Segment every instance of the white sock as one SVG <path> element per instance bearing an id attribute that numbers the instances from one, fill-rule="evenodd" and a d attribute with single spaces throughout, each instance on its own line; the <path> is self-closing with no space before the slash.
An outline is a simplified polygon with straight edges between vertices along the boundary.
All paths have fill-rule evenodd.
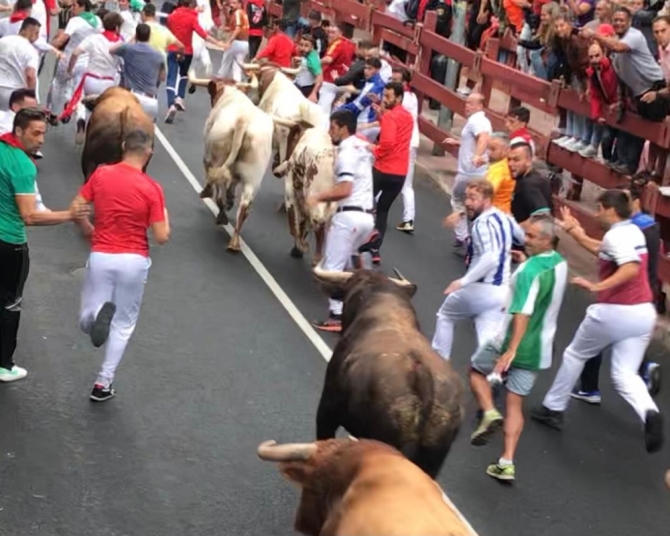
<path id="1" fill-rule="evenodd" d="M 502 467 L 515 465 L 513 463 L 513 460 L 508 460 L 501 457 L 500 456 L 498 463 L 498 465 Z"/>

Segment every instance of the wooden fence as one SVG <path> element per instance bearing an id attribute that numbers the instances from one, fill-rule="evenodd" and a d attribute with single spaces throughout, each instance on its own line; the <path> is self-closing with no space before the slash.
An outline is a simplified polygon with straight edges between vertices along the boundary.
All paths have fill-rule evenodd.
<path id="1" fill-rule="evenodd" d="M 495 130 L 504 130 L 504 114 L 490 110 L 491 94 L 494 87 L 510 96 L 510 108 L 521 104 L 557 116 L 564 110 L 575 112 L 583 116 L 590 116 L 590 106 L 580 95 L 556 81 L 548 82 L 520 71 L 514 67 L 497 61 L 500 49 L 516 53 L 516 42 L 509 34 L 489 41 L 485 51 L 474 51 L 454 43 L 435 33 L 437 17 L 432 11 L 428 13 L 422 27 L 405 26 L 373 4 L 363 4 L 356 0 L 308 0 L 303 3 L 303 15 L 314 9 L 332 22 L 344 22 L 368 33 L 376 44 L 383 40 L 408 51 L 406 65 L 413 73 L 412 84 L 420 99 L 420 104 L 428 98 L 434 99 L 460 116 L 464 115 L 465 97 L 430 78 L 430 64 L 433 50 L 455 60 L 468 70 L 468 79 L 478 81 L 485 99 L 486 112 Z M 556 206 L 568 206 L 590 235 L 601 238 L 603 232 L 594 215 L 578 204 L 584 179 L 605 189 L 624 186 L 628 179 L 612 170 L 606 165 L 593 159 L 588 159 L 553 144 L 547 135 L 532 131 L 539 156 L 548 162 L 571 173 L 574 181 L 565 197 L 555 196 Z M 622 122 L 618 124 L 614 115 L 606 111 L 604 117 L 607 125 L 645 138 L 655 145 L 654 154 L 660 161 L 661 178 L 659 184 L 651 183 L 647 186 L 643 200 L 643 208 L 655 216 L 661 227 L 661 235 L 665 241 L 670 240 L 670 198 L 660 194 L 659 186 L 670 185 L 670 167 L 665 164 L 670 152 L 670 120 L 658 123 L 645 120 L 633 113 L 627 111 Z M 439 145 L 450 134 L 425 117 L 419 117 L 420 133 Z M 670 283 L 670 261 L 664 257 L 659 262 L 659 277 L 666 283 Z M 268 12 L 275 17 L 281 16 L 281 5 L 268 0 Z M 459 148 L 451 146 L 442 147 L 455 156 Z"/>

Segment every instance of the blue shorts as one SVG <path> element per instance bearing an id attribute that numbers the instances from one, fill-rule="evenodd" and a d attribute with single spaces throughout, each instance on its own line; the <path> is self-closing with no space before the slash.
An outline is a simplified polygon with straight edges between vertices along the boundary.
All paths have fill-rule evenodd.
<path id="1" fill-rule="evenodd" d="M 518 368 L 511 366 L 507 372 L 505 385 L 507 390 L 517 395 L 525 397 L 530 393 L 535 383 L 539 371 L 535 371 Z M 498 360 L 502 354 L 490 341 L 479 347 L 471 359 L 471 365 L 473 369 L 486 376 L 492 373 Z"/>

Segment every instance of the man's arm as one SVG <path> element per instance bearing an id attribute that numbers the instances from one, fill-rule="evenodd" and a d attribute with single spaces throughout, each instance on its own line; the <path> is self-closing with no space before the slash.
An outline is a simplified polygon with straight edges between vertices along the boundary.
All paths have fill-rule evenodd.
<path id="1" fill-rule="evenodd" d="M 65 211 L 41 212 L 37 209 L 36 194 L 17 194 L 15 198 L 18 209 L 24 224 L 28 226 L 39 226 L 54 225 L 74 220 L 76 214 L 69 210 Z"/>
<path id="2" fill-rule="evenodd" d="M 25 69 L 26 85 L 27 89 L 35 89 L 37 82 L 37 70 L 33 67 L 30 66 Z"/>

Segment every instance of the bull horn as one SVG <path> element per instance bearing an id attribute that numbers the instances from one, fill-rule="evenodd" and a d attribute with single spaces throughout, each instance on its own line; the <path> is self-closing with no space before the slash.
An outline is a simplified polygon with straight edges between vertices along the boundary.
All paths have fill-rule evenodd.
<path id="1" fill-rule="evenodd" d="M 314 443 L 298 443 L 278 445 L 273 439 L 260 444 L 257 450 L 258 457 L 266 461 L 286 462 L 293 461 L 305 461 L 311 458 L 317 452 L 317 445 Z"/>
<path id="2" fill-rule="evenodd" d="M 328 283 L 339 284 L 343 284 L 349 281 L 350 278 L 354 275 L 352 272 L 336 271 L 331 271 L 323 270 L 320 265 L 316 265 L 313 270 L 313 274 L 316 278 L 320 280 Z"/>
<path id="3" fill-rule="evenodd" d="M 399 279 L 389 277 L 388 279 L 400 287 L 412 287 L 413 285 L 411 282 L 403 278 Z"/>
<path id="4" fill-rule="evenodd" d="M 190 71 L 189 71 L 187 76 L 188 80 L 189 83 L 195 86 L 206 87 L 208 86 L 212 79 L 210 78 L 204 78 L 202 79 L 194 77 L 192 72 Z"/>
<path id="5" fill-rule="evenodd" d="M 291 76 L 295 76 L 300 72 L 300 68 L 291 68 L 281 67 L 281 72 L 287 75 Z"/>
<path id="6" fill-rule="evenodd" d="M 254 63 L 243 63 L 241 64 L 240 64 L 243 70 L 251 71 L 254 70 L 259 70 L 261 67 L 261 65 Z"/>
<path id="7" fill-rule="evenodd" d="M 258 89 L 259 85 L 259 82 L 257 77 L 255 73 L 252 72 L 250 78 L 251 78 L 250 87 L 250 88 L 255 90 Z"/>
<path id="8" fill-rule="evenodd" d="M 400 273 L 398 269 L 394 267 L 393 270 L 393 271 L 398 279 L 401 280 L 407 281 L 407 279 Z"/>
<path id="9" fill-rule="evenodd" d="M 235 85 L 235 87 L 239 89 L 246 88 L 250 88 L 252 84 L 243 82 L 237 82 Z"/>

